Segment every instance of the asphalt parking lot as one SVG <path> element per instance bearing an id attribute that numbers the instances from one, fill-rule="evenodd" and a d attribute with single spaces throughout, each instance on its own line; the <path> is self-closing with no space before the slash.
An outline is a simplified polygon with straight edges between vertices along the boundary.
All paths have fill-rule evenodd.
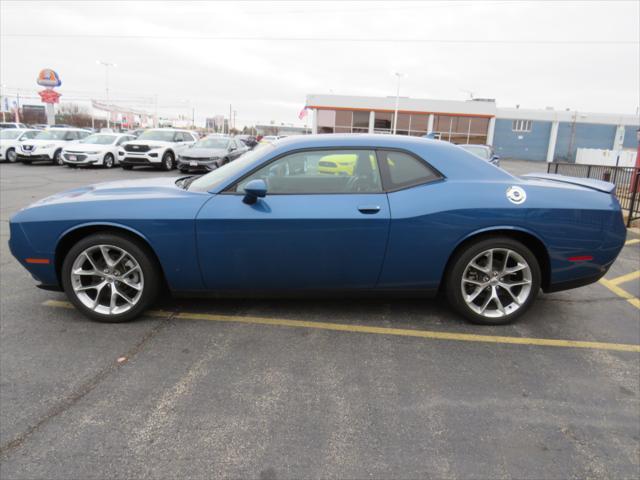
<path id="1" fill-rule="evenodd" d="M 215 476 L 241 478 L 637 478 L 640 474 L 640 305 L 640 235 L 629 230 L 628 244 L 603 282 L 571 291 L 540 296 L 530 313 L 513 326 L 483 327 L 466 324 L 439 300 L 165 300 L 142 320 L 120 325 L 91 323 L 66 304 L 64 294 L 37 290 L 31 277 L 10 255 L 7 244 L 9 215 L 35 200 L 64 189 L 102 180 L 169 175 L 177 173 L 89 169 L 1 164 L 0 182 L 0 477 L 6 479 L 203 478 Z M 503 162 L 504 167 L 521 173 L 526 164 Z"/>

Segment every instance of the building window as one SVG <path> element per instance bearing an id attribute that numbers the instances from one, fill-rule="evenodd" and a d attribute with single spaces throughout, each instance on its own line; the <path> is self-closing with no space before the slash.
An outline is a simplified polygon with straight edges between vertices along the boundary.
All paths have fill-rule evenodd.
<path id="1" fill-rule="evenodd" d="M 451 115 L 434 115 L 434 132 L 437 138 L 457 144 L 486 144 L 489 121 L 487 117 L 460 116 Z"/>
<path id="2" fill-rule="evenodd" d="M 353 111 L 353 133 L 368 133 L 369 125 L 369 121 L 370 113 L 367 111 Z"/>
<path id="3" fill-rule="evenodd" d="M 512 131 L 515 132 L 531 132 L 532 128 L 532 121 L 530 120 L 513 120 L 512 125 Z"/>
<path id="4" fill-rule="evenodd" d="M 374 129 L 374 133 L 380 133 L 387 134 L 391 133 L 392 126 L 393 122 L 393 113 L 383 112 L 375 112 Z"/>

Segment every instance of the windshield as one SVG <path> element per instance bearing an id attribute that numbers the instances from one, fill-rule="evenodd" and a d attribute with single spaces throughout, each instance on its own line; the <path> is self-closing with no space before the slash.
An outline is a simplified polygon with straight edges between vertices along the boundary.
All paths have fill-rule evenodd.
<path id="1" fill-rule="evenodd" d="M 468 146 L 468 145 L 463 147 L 463 148 L 471 153 L 484 159 L 488 159 L 489 157 L 489 152 L 487 148 L 480 146 Z"/>
<path id="2" fill-rule="evenodd" d="M 68 131 L 66 130 L 48 130 L 38 133 L 34 139 L 39 140 L 64 140 L 65 136 Z"/>
<path id="3" fill-rule="evenodd" d="M 250 165 L 258 159 L 269 153 L 274 147 L 270 145 L 259 149 L 246 153 L 233 162 L 228 163 L 193 181 L 187 190 L 201 192 L 210 191 L 224 184 L 245 168 Z"/>
<path id="4" fill-rule="evenodd" d="M 15 139 L 19 137 L 22 132 L 23 131 L 12 129 L 4 129 L 0 131 L 0 139 Z"/>
<path id="5" fill-rule="evenodd" d="M 220 138 L 212 137 L 207 137 L 195 143 L 193 147 L 209 148 L 222 149 L 226 149 L 229 141 L 229 139 L 224 137 Z"/>
<path id="6" fill-rule="evenodd" d="M 112 135 L 108 135 L 100 134 L 98 135 L 91 135 L 79 141 L 79 143 L 88 144 L 93 144 L 106 145 L 113 144 L 118 136 Z"/>
<path id="7" fill-rule="evenodd" d="M 174 131 L 156 130 L 148 130 L 139 135 L 138 140 L 152 140 L 169 142 L 173 142 L 174 137 L 175 133 Z"/>

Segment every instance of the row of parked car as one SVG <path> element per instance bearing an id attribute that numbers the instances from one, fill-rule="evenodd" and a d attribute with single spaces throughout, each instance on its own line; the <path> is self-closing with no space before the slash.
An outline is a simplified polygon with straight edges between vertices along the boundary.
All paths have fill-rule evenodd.
<path id="1" fill-rule="evenodd" d="M 194 171 L 210 171 L 235 159 L 255 146 L 257 142 L 253 137 L 245 136 L 233 137 L 215 134 L 200 138 L 193 131 L 170 128 L 156 128 L 143 131 L 137 137 L 130 132 L 120 133 L 108 131 L 96 133 L 80 128 L 53 127 L 43 131 L 29 128 L 8 128 L 0 130 L 0 161 L 19 162 L 26 164 L 37 162 L 50 162 L 71 167 L 88 166 L 102 166 L 106 168 L 120 166 L 124 169 L 131 169 L 137 166 L 149 166 L 167 170 L 178 168 L 183 172 Z"/>

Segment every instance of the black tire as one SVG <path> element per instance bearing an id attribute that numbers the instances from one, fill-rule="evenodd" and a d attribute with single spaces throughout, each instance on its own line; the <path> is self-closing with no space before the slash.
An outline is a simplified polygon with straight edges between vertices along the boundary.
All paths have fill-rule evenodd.
<path id="1" fill-rule="evenodd" d="M 61 273 L 62 285 L 67 296 L 77 309 L 90 319 L 95 321 L 109 323 L 118 323 L 130 321 L 142 314 L 156 299 L 161 287 L 161 270 L 146 245 L 137 239 L 123 234 L 105 233 L 97 233 L 86 237 L 78 241 L 69 251 L 64 260 Z M 75 259 L 88 248 L 97 245 L 112 245 L 127 251 L 139 264 L 144 276 L 144 284 L 140 298 L 136 304 L 129 310 L 121 314 L 104 314 L 98 313 L 85 306 L 77 296 L 72 286 L 71 271 Z"/>
<path id="2" fill-rule="evenodd" d="M 451 306 L 460 314 L 472 323 L 484 325 L 504 325 L 512 322 L 522 315 L 528 310 L 538 294 L 541 283 L 541 273 L 539 264 L 535 256 L 525 245 L 511 238 L 495 236 L 497 237 L 485 237 L 467 245 L 456 254 L 449 264 L 449 269 L 446 273 L 445 285 L 447 298 Z M 466 268 L 474 258 L 489 249 L 509 249 L 523 257 L 529 267 L 531 274 L 531 289 L 527 298 L 515 311 L 497 318 L 490 318 L 479 314 L 469 307 L 463 297 L 462 284 L 462 279 Z"/>
<path id="3" fill-rule="evenodd" d="M 55 164 L 59 166 L 63 166 L 66 164 L 65 163 L 62 156 L 62 150 L 59 150 L 54 153 L 53 161 L 54 163 Z"/>
<path id="4" fill-rule="evenodd" d="M 17 159 L 17 155 L 14 148 L 9 148 L 6 153 L 6 157 L 9 162 L 12 163 L 16 163 Z"/>
<path id="5" fill-rule="evenodd" d="M 167 171 L 173 170 L 175 167 L 175 163 L 173 155 L 171 152 L 165 152 L 165 153 L 162 158 L 161 167 L 162 170 Z"/>
<path id="6" fill-rule="evenodd" d="M 125 170 L 132 170 L 133 168 L 133 166 L 131 165 L 122 165 L 122 169 Z"/>
<path id="7" fill-rule="evenodd" d="M 103 166 L 108 169 L 112 169 L 115 164 L 115 160 L 114 157 L 111 153 L 107 153 L 104 158 L 103 161 Z"/>

